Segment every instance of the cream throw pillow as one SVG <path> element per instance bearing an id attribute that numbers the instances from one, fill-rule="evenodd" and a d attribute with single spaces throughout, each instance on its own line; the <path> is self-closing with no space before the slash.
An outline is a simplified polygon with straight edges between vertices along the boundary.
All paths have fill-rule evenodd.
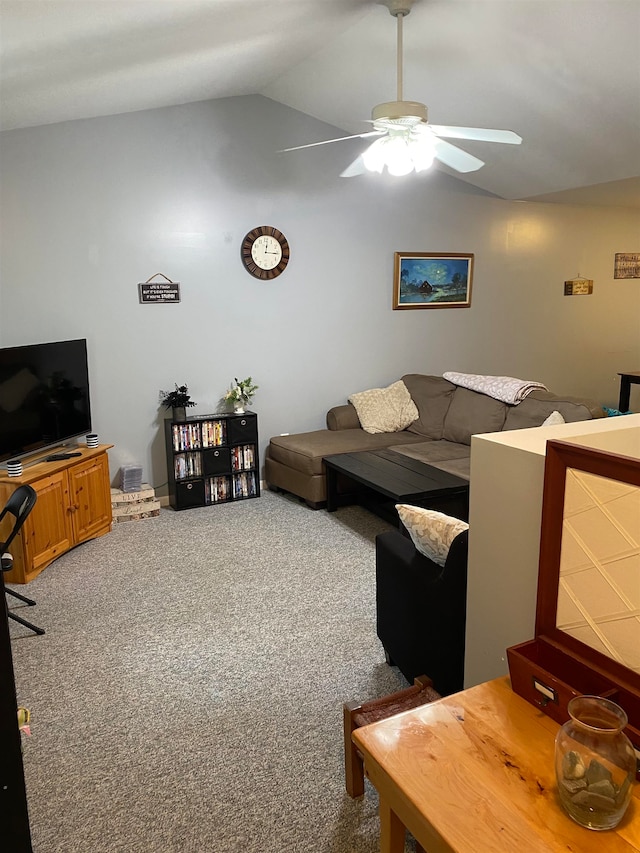
<path id="1" fill-rule="evenodd" d="M 561 413 L 557 411 L 553 411 L 543 422 L 541 426 L 557 425 L 566 423 L 565 419 Z"/>
<path id="2" fill-rule="evenodd" d="M 347 399 L 355 408 L 362 427 L 367 433 L 387 433 L 400 431 L 406 428 L 418 418 L 419 413 L 403 381 L 399 380 L 386 388 L 381 389 L 377 388 L 353 394 Z"/>
<path id="3" fill-rule="evenodd" d="M 403 504 L 396 505 L 400 519 L 406 528 L 417 550 L 441 567 L 445 565 L 451 543 L 462 532 L 468 529 L 469 525 L 465 522 L 436 511 Z"/>

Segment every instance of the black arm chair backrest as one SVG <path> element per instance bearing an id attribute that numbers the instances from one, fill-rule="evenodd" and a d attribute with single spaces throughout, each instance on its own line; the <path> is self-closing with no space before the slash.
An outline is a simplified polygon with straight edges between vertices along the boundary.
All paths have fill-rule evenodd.
<path id="1" fill-rule="evenodd" d="M 13 561 L 12 557 L 8 552 L 9 546 L 17 535 L 35 505 L 37 498 L 37 493 L 30 485 L 24 484 L 15 490 L 0 513 L 0 526 L 7 515 L 12 515 L 15 520 L 8 537 L 0 542 L 0 564 L 3 572 L 8 571 L 12 568 Z M 10 611 L 7 606 L 7 616 L 38 634 L 45 634 L 44 629 L 38 627 Z M 5 587 L 3 592 L 20 600 L 30 606 L 34 606 L 36 601 Z"/>
<path id="2" fill-rule="evenodd" d="M 376 598 L 377 632 L 388 662 L 396 664 L 409 683 L 422 674 L 429 675 L 438 694 L 447 695 L 463 689 L 464 675 L 468 541 L 468 529 L 453 539 L 444 567 L 439 566 L 417 550 L 411 540 L 396 530 L 378 534 L 376 538 Z"/>

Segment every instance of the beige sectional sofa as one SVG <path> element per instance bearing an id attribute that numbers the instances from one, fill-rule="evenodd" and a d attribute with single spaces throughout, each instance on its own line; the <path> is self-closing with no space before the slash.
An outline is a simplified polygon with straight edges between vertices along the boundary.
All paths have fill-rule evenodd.
<path id="1" fill-rule="evenodd" d="M 516 405 L 509 405 L 491 396 L 453 384 L 442 377 L 418 374 L 406 374 L 402 379 L 417 408 L 418 416 L 407 428 L 396 432 L 370 433 L 362 429 L 356 410 L 352 404 L 338 406 L 329 410 L 326 417 L 327 429 L 271 438 L 265 457 L 265 479 L 270 488 L 294 493 L 315 509 L 326 503 L 326 489 L 323 457 L 334 454 L 388 448 L 463 477 L 469 478 L 471 435 L 540 426 L 552 412 L 559 412 L 567 423 L 605 416 L 604 410 L 597 402 L 535 389 Z"/>

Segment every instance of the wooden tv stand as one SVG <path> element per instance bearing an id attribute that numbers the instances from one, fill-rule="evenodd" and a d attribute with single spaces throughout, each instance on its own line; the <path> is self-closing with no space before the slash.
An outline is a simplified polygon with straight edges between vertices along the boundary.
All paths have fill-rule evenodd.
<path id="1" fill-rule="evenodd" d="M 94 449 L 80 445 L 72 449 L 82 455 L 63 460 L 39 462 L 25 469 L 20 477 L 9 477 L 5 470 L 0 473 L 0 506 L 4 506 L 9 497 L 20 485 L 29 484 L 36 490 L 38 497 L 36 504 L 10 548 L 14 561 L 12 571 L 5 573 L 5 582 L 22 585 L 32 580 L 55 559 L 82 542 L 104 535 L 111 530 L 112 518 L 109 470 L 107 450 L 114 445 L 100 445 Z M 0 541 L 9 533 L 13 517 L 4 519 L 0 535 Z"/>

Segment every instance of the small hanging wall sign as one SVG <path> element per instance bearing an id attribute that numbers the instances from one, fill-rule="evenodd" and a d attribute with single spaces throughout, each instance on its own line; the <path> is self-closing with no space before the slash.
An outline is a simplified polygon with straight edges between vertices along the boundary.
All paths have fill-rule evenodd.
<path id="1" fill-rule="evenodd" d="M 593 280 L 586 279 L 579 277 L 576 279 L 564 281 L 564 295 L 591 295 L 593 292 Z"/>
<path id="2" fill-rule="evenodd" d="M 157 273 L 150 277 L 146 282 L 138 284 L 139 294 L 139 301 L 141 304 L 156 303 L 180 303 L 180 286 L 179 282 L 174 282 L 162 273 Z M 165 279 L 165 282 L 152 282 L 153 279 L 160 276 Z"/>

